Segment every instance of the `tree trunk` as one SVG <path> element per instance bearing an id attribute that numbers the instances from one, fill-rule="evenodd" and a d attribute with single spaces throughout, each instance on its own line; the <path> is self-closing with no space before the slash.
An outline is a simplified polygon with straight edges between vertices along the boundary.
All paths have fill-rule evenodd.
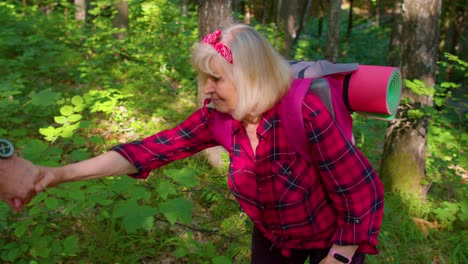
<path id="1" fill-rule="evenodd" d="M 84 0 L 74 0 L 75 6 L 75 20 L 84 22 L 86 18 L 86 1 Z"/>
<path id="2" fill-rule="evenodd" d="M 128 31 L 129 26 L 128 7 L 128 3 L 126 0 L 122 0 L 120 1 L 115 3 L 114 6 L 117 10 L 118 11 L 113 21 L 113 26 Z M 122 39 L 123 38 L 125 34 L 123 33 L 119 33 L 115 36 L 120 39 Z"/>
<path id="3" fill-rule="evenodd" d="M 317 27 L 318 32 L 317 33 L 319 38 L 321 38 L 323 33 L 325 10 L 325 5 L 323 2 L 323 0 L 319 0 L 318 3 L 318 8 L 319 12 L 318 17 L 318 29 Z"/>
<path id="4" fill-rule="evenodd" d="M 342 0 L 330 0 L 330 12 L 328 28 L 325 55 L 326 59 L 333 62 L 337 62 L 339 55 L 339 42 L 340 24 L 341 10 L 341 6 Z"/>
<path id="5" fill-rule="evenodd" d="M 285 33 L 284 48 L 282 52 L 284 57 L 289 58 L 291 50 L 297 39 L 302 29 L 302 22 L 306 11 L 300 0 L 292 0 L 288 1 L 279 1 L 279 7 L 278 11 L 279 15 L 277 25 L 284 30 Z"/>
<path id="6" fill-rule="evenodd" d="M 443 3 L 442 15 L 441 16 L 441 40 L 440 53 L 444 53 L 447 52 L 451 54 L 459 56 L 463 60 L 467 60 L 466 54 L 463 50 L 466 49 L 466 44 L 462 36 L 465 36 L 465 26 L 466 15 L 468 15 L 468 12 L 465 11 L 464 4 L 458 1 L 454 0 L 445 0 Z M 445 73 L 441 73 L 445 81 L 453 81 L 453 67 L 446 67 Z"/>
<path id="7" fill-rule="evenodd" d="M 432 106 L 432 95 L 419 95 L 406 88 L 403 92 L 403 97 L 408 98 L 410 102 L 400 109 L 397 119 L 391 124 L 387 130 L 384 148 L 384 154 L 381 169 L 381 175 L 386 191 L 397 191 L 425 198 L 426 190 L 420 183 L 425 176 L 425 153 L 427 138 L 428 115 L 417 119 L 409 112 L 418 109 Z M 439 31 L 439 20 L 441 9 L 441 0 L 404 0 L 402 8 L 403 12 L 403 29 L 401 39 L 401 69 L 404 78 L 409 80 L 418 79 L 423 81 L 427 87 L 434 87 L 437 62 Z"/>
<path id="8" fill-rule="evenodd" d="M 201 39 L 208 34 L 220 28 L 221 26 L 230 24 L 233 22 L 232 11 L 232 0 L 199 0 L 198 26 L 199 30 L 199 38 Z"/>
<path id="9" fill-rule="evenodd" d="M 348 21 L 347 28 L 346 39 L 349 40 L 352 31 L 353 23 L 353 12 L 354 0 L 350 0 L 349 3 L 349 8 Z"/>
<path id="10" fill-rule="evenodd" d="M 387 64 L 394 66 L 398 66 L 400 63 L 400 56 L 401 58 L 400 49 L 400 38 L 402 34 L 402 16 L 401 12 L 402 0 L 396 1 L 394 6 L 392 18 L 393 18 L 392 29 L 390 40 L 389 54 L 387 58 Z"/>
<path id="11" fill-rule="evenodd" d="M 207 34 L 212 32 L 218 29 L 224 25 L 230 24 L 233 22 L 232 11 L 232 0 L 199 0 L 198 26 L 199 32 L 199 39 L 203 39 Z M 209 161 L 213 166 L 220 167 L 223 165 L 221 155 L 225 150 L 221 147 L 215 147 L 207 150 L 205 152 Z M 203 87 L 199 84 L 198 91 L 198 103 L 201 107 L 205 98 L 206 98 L 203 91 Z"/>
<path id="12" fill-rule="evenodd" d="M 187 17 L 188 15 L 189 4 L 189 0 L 183 0 L 182 3 L 182 16 Z"/>

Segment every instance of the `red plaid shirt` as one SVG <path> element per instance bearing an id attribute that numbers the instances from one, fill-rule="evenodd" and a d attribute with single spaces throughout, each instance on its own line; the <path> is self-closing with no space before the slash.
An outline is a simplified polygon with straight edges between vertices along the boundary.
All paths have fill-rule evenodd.
<path id="1" fill-rule="evenodd" d="M 243 209 L 265 236 L 279 247 L 287 249 L 294 248 L 329 248 L 333 243 L 341 245 L 360 245 L 357 251 L 373 254 L 378 253 L 376 245 L 383 214 L 383 190 L 380 180 L 369 162 L 355 146 L 347 141 L 342 135 L 324 106 L 314 94 L 308 93 L 304 99 L 303 114 L 306 131 L 313 149 L 314 164 L 308 164 L 292 147 L 288 141 L 282 124 L 278 117 L 278 107 L 274 107 L 265 113 L 257 128 L 259 142 L 255 156 L 247 134 L 241 122 L 234 121 L 233 130 L 233 147 L 229 149 L 230 163 L 228 177 L 229 187 Z M 139 141 L 117 146 L 112 149 L 129 160 L 141 173 L 132 176 L 138 178 L 146 178 L 151 171 L 172 161 L 188 157 L 206 148 L 218 145 L 213 138 L 213 109 L 207 108 L 205 103 L 204 107 L 194 113 L 178 126 L 172 129 L 163 131 Z"/>

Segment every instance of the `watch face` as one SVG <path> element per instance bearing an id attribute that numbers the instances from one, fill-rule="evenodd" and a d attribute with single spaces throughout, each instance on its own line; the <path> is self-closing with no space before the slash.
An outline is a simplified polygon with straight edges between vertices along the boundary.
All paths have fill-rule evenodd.
<path id="1" fill-rule="evenodd" d="M 0 139 L 0 158 L 7 158 L 13 155 L 14 151 L 14 148 L 12 143 L 7 140 L 3 139 Z"/>
<path id="2" fill-rule="evenodd" d="M 348 263 L 351 261 L 348 258 L 340 254 L 336 253 L 333 256 L 334 258 L 343 263 Z"/>

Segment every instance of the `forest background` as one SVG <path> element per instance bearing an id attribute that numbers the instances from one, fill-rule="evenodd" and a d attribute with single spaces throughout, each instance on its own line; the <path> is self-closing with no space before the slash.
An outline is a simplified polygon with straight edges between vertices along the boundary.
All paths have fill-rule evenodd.
<path id="1" fill-rule="evenodd" d="M 362 64 L 399 66 L 406 81 L 398 117 L 390 123 L 354 115 L 356 142 L 380 173 L 386 189 L 385 214 L 379 242 L 380 255 L 367 257 L 369 263 L 468 263 L 466 242 L 468 211 L 467 194 L 466 122 L 466 1 L 446 0 L 253 1 L 101 0 L 92 1 L 78 0 L 5 0 L 0 2 L 0 136 L 15 142 L 18 154 L 38 164 L 52 166 L 78 161 L 106 151 L 115 144 L 131 141 L 173 126 L 190 114 L 198 105 L 196 76 L 190 64 L 190 47 L 205 34 L 225 22 L 238 21 L 250 24 L 265 35 L 286 58 L 298 60 L 317 60 L 326 58 L 338 62 L 357 62 Z M 251 223 L 232 197 L 226 185 L 226 155 L 221 153 L 221 166 L 213 166 L 203 154 L 154 170 L 148 181 L 137 181 L 125 176 L 66 184 L 39 194 L 20 214 L 13 214 L 6 204 L 0 204 L 0 262 L 5 263 L 247 263 L 249 259 Z"/>

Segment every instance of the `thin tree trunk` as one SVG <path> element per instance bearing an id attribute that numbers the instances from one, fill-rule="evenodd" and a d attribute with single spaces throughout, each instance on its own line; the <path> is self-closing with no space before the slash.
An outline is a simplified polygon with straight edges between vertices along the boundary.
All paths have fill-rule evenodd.
<path id="1" fill-rule="evenodd" d="M 325 8 L 323 1 L 324 0 L 319 0 L 318 3 L 318 17 L 317 34 L 320 39 L 323 33 L 323 29 Z"/>
<path id="2" fill-rule="evenodd" d="M 350 0 L 349 3 L 349 7 L 348 22 L 347 29 L 346 38 L 348 41 L 351 35 L 353 24 L 353 10 L 354 0 Z"/>
<path id="3" fill-rule="evenodd" d="M 199 32 L 199 39 L 201 39 L 208 34 L 218 29 L 224 25 L 230 24 L 233 22 L 232 11 L 232 0 L 199 0 L 198 26 Z M 213 166 L 220 167 L 223 165 L 221 154 L 226 151 L 221 147 L 215 147 L 206 150 L 205 153 L 209 161 Z M 198 91 L 198 105 L 202 106 L 203 102 L 206 97 L 204 94 L 202 84 L 199 84 Z"/>
<path id="4" fill-rule="evenodd" d="M 280 1 L 279 12 L 278 25 L 282 27 L 285 33 L 284 48 L 282 51 L 283 55 L 287 58 L 289 58 L 292 47 L 297 39 L 300 33 L 303 18 L 305 14 L 300 12 L 301 7 L 298 0 L 291 0 L 289 1 Z"/>
<path id="5" fill-rule="evenodd" d="M 114 6 L 117 10 L 118 11 L 113 21 L 113 26 L 128 31 L 129 27 L 128 7 L 128 3 L 126 0 L 122 0 L 114 4 Z M 115 36 L 120 39 L 124 38 L 125 33 L 119 33 Z"/>
<path id="6" fill-rule="evenodd" d="M 400 62 L 400 40 L 402 33 L 402 16 L 401 12 L 402 0 L 397 0 L 394 6 L 392 18 L 393 18 L 392 29 L 390 40 L 389 53 L 387 60 L 388 65 L 399 66 Z"/>
<path id="7" fill-rule="evenodd" d="M 84 22 L 86 18 L 86 1 L 84 0 L 74 0 L 75 6 L 75 20 Z"/>
<path id="8" fill-rule="evenodd" d="M 339 41 L 341 9 L 341 5 L 342 1 L 340 0 L 330 0 L 331 5 L 330 6 L 330 15 L 328 27 L 326 47 L 325 54 L 326 59 L 333 62 L 337 62 L 339 57 Z"/>
<path id="9" fill-rule="evenodd" d="M 419 196 L 424 198 L 427 190 L 422 187 L 422 180 L 425 176 L 425 160 L 427 136 L 428 116 L 417 118 L 410 114 L 410 111 L 432 106 L 432 95 L 419 95 L 406 88 L 403 92 L 403 97 L 409 99 L 410 103 L 404 105 L 399 111 L 397 120 L 392 122 L 387 130 L 384 148 L 384 155 L 382 160 L 381 173 L 382 180 L 387 191 L 396 191 Z M 403 5 L 403 29 L 401 39 L 401 68 L 403 77 L 410 80 L 417 79 L 421 80 L 429 87 L 434 87 L 437 62 L 439 31 L 439 20 L 441 9 L 441 0 L 404 0 Z"/>

